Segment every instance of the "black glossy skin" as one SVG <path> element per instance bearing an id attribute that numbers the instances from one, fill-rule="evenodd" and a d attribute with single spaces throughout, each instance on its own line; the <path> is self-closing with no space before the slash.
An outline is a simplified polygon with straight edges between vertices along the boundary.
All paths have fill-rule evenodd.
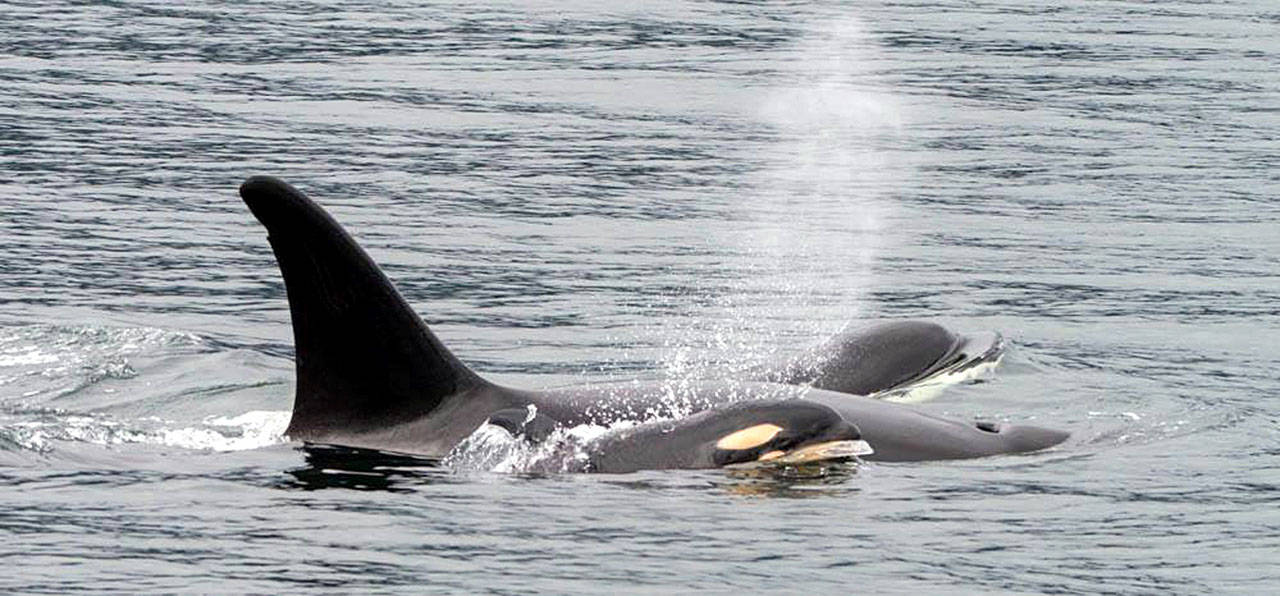
<path id="1" fill-rule="evenodd" d="M 533 392 L 494 385 L 472 372 L 440 343 L 370 258 L 326 212 L 299 191 L 272 177 L 253 177 L 240 186 L 241 197 L 266 229 L 286 284 L 295 334 L 297 381 L 293 418 L 286 433 L 298 440 L 441 457 L 495 413 L 532 404 L 541 413 L 567 426 L 590 422 L 598 424 L 676 414 L 667 408 L 668 386 L 638 383 L 579 386 Z M 1038 427 L 1007 425 L 990 433 L 971 423 L 937 417 L 906 406 L 790 383 L 815 382 L 785 367 L 778 372 L 758 371 L 754 377 L 784 382 L 710 381 L 688 385 L 681 397 L 687 402 L 686 411 L 701 411 L 743 401 L 801 399 L 828 407 L 858 428 L 876 452 L 870 459 L 905 461 L 964 458 L 1039 450 L 1062 442 L 1068 434 Z M 922 376 L 950 351 L 953 335 L 936 325 L 913 323 L 896 331 L 892 327 L 880 328 L 869 338 L 850 337 L 817 377 L 825 385 L 865 391 L 873 385 L 891 385 Z M 646 441 L 644 450 L 695 451 L 704 435 L 692 430 L 668 441 Z M 660 457 L 648 461 L 654 467 L 688 467 L 688 459 Z"/>
<path id="2" fill-rule="evenodd" d="M 288 434 L 298 438 L 336 434 L 376 432 L 433 412 L 441 398 L 484 386 L 484 382 L 457 359 L 434 336 L 367 255 L 328 214 L 295 189 L 273 178 L 255 177 L 242 184 L 242 198 L 265 228 L 286 284 L 295 338 L 297 378 L 296 397 Z"/>
<path id="3" fill-rule="evenodd" d="M 585 472 L 625 473 L 649 469 L 700 469 L 755 462 L 764 454 L 775 451 L 789 452 L 803 447 L 834 441 L 859 440 L 860 431 L 833 409 L 803 400 L 741 402 L 705 410 L 677 420 L 650 423 L 610 433 L 589 445 Z M 718 441 L 735 432 L 762 424 L 771 424 L 784 429 L 764 443 L 738 449 L 728 449 L 717 446 Z"/>
<path id="4" fill-rule="evenodd" d="M 964 354 L 960 351 L 965 339 L 938 324 L 922 321 L 892 321 L 868 326 L 839 334 L 816 348 L 797 355 L 783 363 L 754 369 L 745 373 L 744 378 L 760 381 L 807 385 L 822 389 L 857 395 L 867 395 L 904 386 L 927 377 Z"/>

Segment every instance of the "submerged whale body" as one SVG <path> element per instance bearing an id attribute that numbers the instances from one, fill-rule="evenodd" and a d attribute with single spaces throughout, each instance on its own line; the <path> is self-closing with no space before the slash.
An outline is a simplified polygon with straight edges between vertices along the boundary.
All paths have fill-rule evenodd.
<path id="1" fill-rule="evenodd" d="M 492 421 L 534 440 L 547 429 L 588 424 L 607 426 L 620 421 L 666 419 L 607 434 L 593 443 L 583 471 L 624 472 L 641 469 L 708 468 L 762 461 L 797 461 L 858 455 L 883 462 L 966 458 L 1033 451 L 1056 445 L 1068 434 L 1032 426 L 966 422 L 935 416 L 914 408 L 860 396 L 893 389 L 973 361 L 965 340 L 934 324 L 911 322 L 883 325 L 839 337 L 830 357 L 804 367 L 795 362 L 746 372 L 743 379 L 680 383 L 678 388 L 659 383 L 615 383 L 532 390 L 504 387 L 482 378 L 456 358 L 428 328 L 372 260 L 334 219 L 304 194 L 276 178 L 261 176 L 248 179 L 240 188 L 241 197 L 265 228 L 285 283 L 294 331 L 297 373 L 293 414 L 286 433 L 297 441 L 441 457 L 485 423 Z"/>

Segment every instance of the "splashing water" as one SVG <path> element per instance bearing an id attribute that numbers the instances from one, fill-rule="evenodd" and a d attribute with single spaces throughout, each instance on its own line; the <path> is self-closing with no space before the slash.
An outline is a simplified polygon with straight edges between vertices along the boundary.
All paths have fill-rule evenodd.
<path id="1" fill-rule="evenodd" d="M 502 473 L 564 473 L 584 471 L 587 463 L 587 444 L 612 430 L 626 428 L 635 424 L 630 422 L 623 422 L 611 427 L 585 425 L 564 429 L 556 429 L 544 441 L 534 444 L 513 435 L 500 426 L 486 423 L 453 448 L 442 461 L 443 465 L 457 472 L 484 471 Z"/>
<path id="2" fill-rule="evenodd" d="M 168 429 L 152 434 L 150 438 L 164 445 L 195 449 L 218 451 L 235 451 L 259 448 L 287 442 L 284 432 L 291 416 L 291 411 L 250 411 L 235 417 L 212 417 L 204 421 L 205 426 Z"/>

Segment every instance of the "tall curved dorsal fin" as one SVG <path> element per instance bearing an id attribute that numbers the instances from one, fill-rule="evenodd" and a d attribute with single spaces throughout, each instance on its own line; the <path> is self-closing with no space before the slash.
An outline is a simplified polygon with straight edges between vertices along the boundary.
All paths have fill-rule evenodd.
<path id="1" fill-rule="evenodd" d="M 241 197 L 266 229 L 286 286 L 295 337 L 297 379 L 293 414 L 287 433 L 294 438 L 321 440 L 330 433 L 382 429 L 427 415 L 447 397 L 485 383 L 444 347 L 370 258 L 331 216 L 297 189 L 273 177 L 254 176 L 240 186 Z"/>

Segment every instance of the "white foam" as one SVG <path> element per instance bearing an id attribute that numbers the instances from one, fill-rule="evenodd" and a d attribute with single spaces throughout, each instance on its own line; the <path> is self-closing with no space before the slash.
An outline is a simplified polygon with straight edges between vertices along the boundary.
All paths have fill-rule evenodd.
<path id="1" fill-rule="evenodd" d="M 254 449 L 282 443 L 288 441 L 284 434 L 291 413 L 283 411 L 251 411 L 232 418 L 216 417 L 206 419 L 203 426 L 188 426 L 166 427 L 164 421 L 140 420 L 134 422 L 155 424 L 158 428 L 132 428 L 107 417 L 73 415 L 47 420 L 16 422 L 2 429 L 8 437 L 22 448 L 40 452 L 47 452 L 53 449 L 56 442 L 65 441 L 104 445 L 131 444 L 150 444 L 200 450 L 231 451 Z"/>
<path id="2" fill-rule="evenodd" d="M 633 423 L 625 422 L 609 428 L 592 425 L 582 425 L 566 429 L 556 429 L 544 440 L 536 444 L 530 444 L 522 438 L 514 436 L 502 427 L 491 424 L 484 424 L 453 448 L 443 460 L 444 465 L 458 471 L 482 471 L 503 473 L 554 472 L 580 471 L 586 460 L 585 446 L 610 430 L 630 427 Z"/>
<path id="3" fill-rule="evenodd" d="M 254 449 L 287 442 L 284 432 L 290 419 L 290 413 L 286 411 L 251 411 L 232 418 L 218 417 L 209 418 L 204 421 L 206 425 L 222 428 L 226 431 L 205 427 L 192 427 L 162 430 L 155 437 L 159 444 L 194 449 L 201 449 L 217 451 L 233 451 Z"/>
<path id="4" fill-rule="evenodd" d="M 0 352 L 0 367 L 24 366 L 28 366 L 54 363 L 58 361 L 58 356 L 40 351 L 38 348 L 31 347 L 22 352 L 13 351 L 9 352 Z"/>

